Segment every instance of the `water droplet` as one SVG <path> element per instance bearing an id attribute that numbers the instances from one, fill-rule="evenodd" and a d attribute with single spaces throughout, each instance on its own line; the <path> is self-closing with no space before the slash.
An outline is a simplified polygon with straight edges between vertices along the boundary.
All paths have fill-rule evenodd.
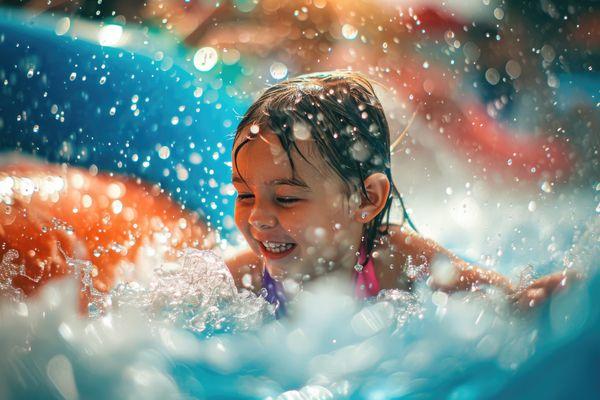
<path id="1" fill-rule="evenodd" d="M 548 181 L 544 181 L 541 186 L 542 191 L 548 193 L 552 192 L 552 185 Z"/>
<path id="2" fill-rule="evenodd" d="M 556 75 L 551 73 L 552 74 L 548 74 L 547 81 L 547 85 L 552 88 L 556 88 L 555 89 L 560 87 L 560 82 L 557 76 Z"/>
<path id="3" fill-rule="evenodd" d="M 165 146 L 161 146 L 158 152 L 160 158 L 164 160 L 165 159 L 169 158 L 170 155 L 170 151 L 169 147 Z"/>
<path id="4" fill-rule="evenodd" d="M 247 273 L 248 274 L 244 274 L 242 278 L 242 283 L 243 287 L 248 288 L 250 288 L 252 285 L 252 277 L 251 275 Z"/>
<path id="5" fill-rule="evenodd" d="M 311 133 L 310 129 L 306 124 L 298 122 L 294 124 L 293 129 L 293 134 L 296 139 L 301 141 L 305 140 L 309 140 L 311 137 Z"/>
<path id="6" fill-rule="evenodd" d="M 157 61 L 162 61 L 164 57 L 164 52 L 160 51 L 158 51 L 154 53 L 154 60 Z"/>
<path id="7" fill-rule="evenodd" d="M 69 17 L 63 17 L 58 20 L 55 27 L 55 34 L 59 36 L 61 36 L 67 33 L 70 28 L 70 21 Z"/>
<path id="8" fill-rule="evenodd" d="M 505 68 L 506 72 L 510 77 L 512 79 L 517 79 L 521 74 L 522 70 L 520 65 L 517 61 L 513 60 L 509 60 L 506 64 Z"/>
<path id="9" fill-rule="evenodd" d="M 553 61 L 554 60 L 556 55 L 554 50 L 552 46 L 551 46 L 547 44 L 543 46 L 542 47 L 540 51 L 540 52 L 545 62 L 549 63 Z"/>
<path id="10" fill-rule="evenodd" d="M 203 47 L 198 50 L 195 54 L 193 58 L 193 63 L 195 67 L 200 71 L 205 72 L 211 70 L 216 64 L 218 60 L 218 53 L 214 48 L 210 47 Z"/>
<path id="11" fill-rule="evenodd" d="M 493 12 L 494 16 L 497 20 L 502 20 L 504 16 L 504 12 L 503 9 L 499 8 L 495 8 Z"/>
<path id="12" fill-rule="evenodd" d="M 82 204 L 84 208 L 88 208 L 92 206 L 93 200 L 91 196 L 87 194 L 86 194 L 82 196 Z"/>
<path id="13" fill-rule="evenodd" d="M 429 63 L 428 61 L 424 61 L 422 65 L 424 69 L 428 69 L 429 67 Z"/>
<path id="14" fill-rule="evenodd" d="M 185 181 L 187 180 L 189 176 L 189 172 L 188 171 L 185 167 L 180 164 L 178 164 L 176 168 L 177 178 L 180 181 Z"/>
<path id="15" fill-rule="evenodd" d="M 316 229 L 315 227 L 314 233 L 315 237 L 322 240 L 323 239 L 324 239 L 326 235 L 326 231 L 325 229 L 321 227 L 317 227 Z"/>
<path id="16" fill-rule="evenodd" d="M 121 40 L 123 33 L 123 27 L 118 25 L 109 24 L 101 28 L 98 33 L 98 40 L 100 45 L 105 46 L 115 46 L 119 44 Z"/>
<path id="17" fill-rule="evenodd" d="M 364 143 L 360 141 L 356 141 L 350 148 L 350 153 L 353 158 L 357 161 L 362 162 L 366 161 L 371 155 L 371 153 L 368 146 Z"/>
<path id="18" fill-rule="evenodd" d="M 287 76 L 288 73 L 288 69 L 286 65 L 280 62 L 274 62 L 270 67 L 270 73 L 273 78 L 278 80 L 283 79 Z"/>
<path id="19" fill-rule="evenodd" d="M 202 162 L 202 158 L 200 154 L 196 152 L 194 152 L 190 154 L 189 159 L 190 163 L 196 165 L 200 164 Z"/>
<path id="20" fill-rule="evenodd" d="M 114 214 L 118 214 L 122 212 L 123 206 L 122 202 L 119 200 L 114 200 L 111 205 L 112 210 Z"/>
<path id="21" fill-rule="evenodd" d="M 232 65 L 236 63 L 240 60 L 241 55 L 239 51 L 235 49 L 223 49 L 222 56 L 223 63 L 227 65 Z"/>
<path id="22" fill-rule="evenodd" d="M 432 295 L 431 297 L 432 303 L 438 307 L 446 307 L 446 306 L 448 302 L 448 296 L 445 292 L 439 291 L 435 291 Z"/>
<path id="23" fill-rule="evenodd" d="M 254 135 L 258 134 L 260 130 L 260 127 L 258 125 L 254 124 L 250 126 L 250 133 Z"/>
<path id="24" fill-rule="evenodd" d="M 468 42 L 462 47 L 465 58 L 466 63 L 474 63 L 479 59 L 481 51 L 477 45 L 476 45 L 472 42 Z"/>
<path id="25" fill-rule="evenodd" d="M 179 117 L 177 116 L 173 116 L 171 119 L 171 124 L 173 125 L 177 125 L 179 122 Z"/>
<path id="26" fill-rule="evenodd" d="M 109 184 L 107 188 L 107 194 L 109 198 L 113 199 L 117 199 L 123 196 L 126 190 L 124 185 L 119 183 L 113 182 L 113 183 Z"/>
<path id="27" fill-rule="evenodd" d="M 54 386 L 61 395 L 62 398 L 71 399 L 78 398 L 78 392 L 76 384 L 72 365 L 67 357 L 61 354 L 59 354 L 52 357 L 48 362 L 46 366 L 46 374 L 48 379 Z"/>
<path id="28" fill-rule="evenodd" d="M 342 27 L 342 34 L 345 39 L 352 40 L 356 38 L 358 34 L 358 31 L 353 25 L 349 24 L 344 24 Z"/>
<path id="29" fill-rule="evenodd" d="M 500 75 L 498 71 L 494 68 L 489 68 L 485 73 L 485 77 L 486 81 L 492 85 L 496 85 L 499 81 L 500 79 Z"/>

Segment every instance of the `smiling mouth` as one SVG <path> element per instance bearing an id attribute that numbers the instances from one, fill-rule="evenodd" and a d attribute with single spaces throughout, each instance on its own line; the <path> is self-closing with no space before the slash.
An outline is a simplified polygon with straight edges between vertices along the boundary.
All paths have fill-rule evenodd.
<path id="1" fill-rule="evenodd" d="M 286 256 L 292 252 L 297 245 L 294 243 L 271 242 L 267 241 L 259 241 L 260 246 L 263 253 L 267 258 L 281 258 Z"/>

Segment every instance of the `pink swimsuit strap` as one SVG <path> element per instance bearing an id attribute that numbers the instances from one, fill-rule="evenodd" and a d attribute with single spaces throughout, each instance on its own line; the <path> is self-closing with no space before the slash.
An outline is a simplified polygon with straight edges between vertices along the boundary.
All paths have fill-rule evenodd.
<path id="1" fill-rule="evenodd" d="M 375 271 L 374 264 L 371 258 L 367 259 L 367 253 L 365 247 L 361 245 L 358 261 L 354 268 L 355 292 L 356 299 L 364 299 L 375 296 L 380 292 L 380 286 Z M 276 319 L 286 314 L 286 304 L 287 300 L 281 283 L 272 278 L 268 272 L 267 268 L 264 268 L 262 286 L 267 292 L 263 295 L 266 301 L 276 305 Z"/>
<path id="2" fill-rule="evenodd" d="M 371 257 L 367 258 L 367 254 L 365 246 L 361 244 L 360 252 L 357 265 L 355 267 L 355 296 L 360 299 L 363 299 L 375 296 L 380 292 L 380 286 L 376 275 L 373 261 Z"/>

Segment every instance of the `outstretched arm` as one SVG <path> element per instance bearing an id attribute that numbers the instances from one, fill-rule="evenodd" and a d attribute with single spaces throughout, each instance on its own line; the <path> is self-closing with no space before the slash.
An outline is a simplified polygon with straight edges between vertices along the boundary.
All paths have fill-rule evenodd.
<path id="1" fill-rule="evenodd" d="M 430 268 L 430 278 L 429 283 L 432 288 L 448 291 L 467 290 L 473 290 L 480 286 L 492 286 L 502 290 L 508 294 L 513 294 L 514 290 L 509 280 L 503 275 L 495 271 L 486 269 L 469 263 L 463 260 L 446 250 L 442 248 L 438 254 L 445 256 L 449 259 L 451 267 L 450 271 L 444 270 L 444 266 L 438 266 L 434 258 Z"/>
<path id="2" fill-rule="evenodd" d="M 571 284 L 582 279 L 582 275 L 574 271 L 563 271 L 544 276 L 534 281 L 525 288 L 517 288 L 513 287 L 508 279 L 497 272 L 474 266 L 457 258 L 453 263 L 458 272 L 459 279 L 451 289 L 468 290 L 483 284 L 497 287 L 505 291 L 510 297 L 515 306 L 519 309 L 525 310 L 537 307 L 541 305 L 546 301 L 550 299 L 552 295 L 566 288 Z M 435 272 L 432 275 L 435 283 Z"/>
<path id="3" fill-rule="evenodd" d="M 432 240 L 427 239 L 413 232 L 397 228 L 394 233 L 393 241 L 403 255 L 414 260 L 423 260 L 426 267 L 424 271 L 429 286 L 436 290 L 449 291 L 472 290 L 484 285 L 499 288 L 511 297 L 517 307 L 521 309 L 526 309 L 540 305 L 552 295 L 566 287 L 569 282 L 580 280 L 582 276 L 572 271 L 568 273 L 560 272 L 542 277 L 536 280 L 524 289 L 520 289 L 513 287 L 508 278 L 497 272 L 471 264 L 461 259 Z"/>
<path id="4" fill-rule="evenodd" d="M 403 273 L 409 280 L 426 279 L 429 286 L 436 290 L 451 291 L 471 290 L 479 286 L 486 285 L 497 287 L 512 295 L 513 289 L 508 279 L 499 273 L 476 266 L 465 261 L 455 255 L 432 240 L 425 238 L 413 231 L 404 227 L 395 226 L 390 228 L 390 236 L 394 251 L 394 258 L 405 266 Z"/>

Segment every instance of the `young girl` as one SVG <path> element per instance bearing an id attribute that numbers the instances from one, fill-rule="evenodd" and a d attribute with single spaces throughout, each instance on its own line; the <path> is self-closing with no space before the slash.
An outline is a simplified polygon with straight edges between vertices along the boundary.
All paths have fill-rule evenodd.
<path id="1" fill-rule="evenodd" d="M 238 193 L 235 208 L 235 221 L 251 249 L 228 260 L 228 264 L 239 284 L 256 289 L 266 288 L 267 300 L 278 305 L 283 312 L 286 298 L 281 283 L 289 277 L 297 282 L 309 281 L 323 275 L 333 275 L 353 284 L 356 297 L 363 298 L 373 296 L 383 289 L 400 288 L 408 290 L 415 279 L 424 278 L 433 288 L 445 290 L 468 290 L 480 285 L 493 285 L 520 299 L 525 305 L 542 298 L 560 283 L 561 275 L 535 283 L 531 291 L 516 294 L 506 278 L 496 273 L 468 264 L 434 242 L 417 235 L 405 211 L 403 225 L 393 225 L 388 222 L 395 199 L 404 208 L 390 170 L 390 133 L 384 112 L 372 86 L 364 76 L 353 72 L 329 72 L 301 76 L 272 86 L 250 107 L 237 128 L 232 151 L 232 181 Z"/>

